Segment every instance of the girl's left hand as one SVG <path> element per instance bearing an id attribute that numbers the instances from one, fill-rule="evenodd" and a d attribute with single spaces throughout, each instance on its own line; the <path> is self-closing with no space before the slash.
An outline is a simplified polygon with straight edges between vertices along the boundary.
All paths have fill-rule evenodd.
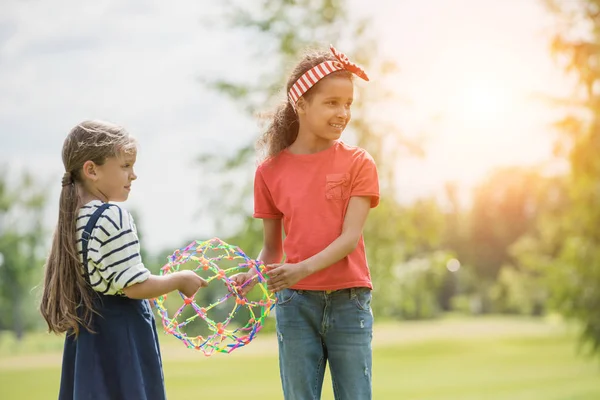
<path id="1" fill-rule="evenodd" d="M 301 263 L 295 264 L 286 263 L 284 264 L 272 264 L 268 266 L 268 280 L 267 285 L 269 290 L 273 292 L 277 292 L 292 286 L 308 275 L 305 267 Z"/>

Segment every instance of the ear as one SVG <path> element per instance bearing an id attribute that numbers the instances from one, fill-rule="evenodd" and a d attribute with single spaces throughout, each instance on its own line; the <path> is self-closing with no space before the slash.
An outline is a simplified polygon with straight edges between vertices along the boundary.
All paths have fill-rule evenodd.
<path id="1" fill-rule="evenodd" d="M 82 174 L 85 179 L 89 179 L 95 182 L 98 178 L 98 171 L 97 166 L 93 161 L 89 160 L 83 164 L 82 170 Z"/>
<path id="2" fill-rule="evenodd" d="M 303 95 L 302 97 L 300 97 L 296 104 L 296 110 L 298 114 L 298 115 L 305 114 L 306 114 L 306 110 L 307 102 Z"/>

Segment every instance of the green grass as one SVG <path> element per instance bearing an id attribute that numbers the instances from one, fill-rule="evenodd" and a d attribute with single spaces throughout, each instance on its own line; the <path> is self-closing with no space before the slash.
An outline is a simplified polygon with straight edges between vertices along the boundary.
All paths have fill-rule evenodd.
<path id="1" fill-rule="evenodd" d="M 577 356 L 574 338 L 563 326 L 540 320 L 505 318 L 483 318 L 479 319 L 450 319 L 438 321 L 378 325 L 375 330 L 374 353 L 374 399 L 443 400 L 537 400 L 568 400 L 600 399 L 600 364 Z M 162 339 L 165 376 L 169 399 L 203 398 L 208 399 L 232 399 L 236 398 L 269 400 L 282 398 L 277 367 L 276 343 L 272 335 L 264 335 L 247 347 L 228 355 L 218 354 L 208 358 L 187 349 L 169 336 Z M 33 335 L 20 346 L 10 342 L 6 337 L 0 338 L 0 399 L 56 399 L 60 370 L 60 338 L 38 335 Z M 323 393 L 323 399 L 333 399 L 328 378 Z"/>

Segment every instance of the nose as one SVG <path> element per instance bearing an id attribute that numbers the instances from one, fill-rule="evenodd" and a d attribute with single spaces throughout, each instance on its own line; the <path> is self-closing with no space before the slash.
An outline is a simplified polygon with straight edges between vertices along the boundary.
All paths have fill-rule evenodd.
<path id="1" fill-rule="evenodd" d="M 344 106 L 342 106 L 338 111 L 338 117 L 342 118 L 345 120 L 349 118 L 350 113 L 350 109 Z"/>
<path id="2" fill-rule="evenodd" d="M 133 169 L 130 177 L 130 179 L 133 181 L 137 179 L 137 175 L 133 171 Z"/>

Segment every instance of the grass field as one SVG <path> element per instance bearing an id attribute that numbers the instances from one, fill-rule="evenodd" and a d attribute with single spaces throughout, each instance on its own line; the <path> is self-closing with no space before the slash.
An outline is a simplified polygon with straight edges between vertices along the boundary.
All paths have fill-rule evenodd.
<path id="1" fill-rule="evenodd" d="M 376 325 L 374 345 L 374 399 L 405 400 L 500 400 L 595 400 L 600 399 L 600 364 L 577 355 L 574 337 L 563 325 L 545 320 L 520 319 L 495 317 L 475 319 L 447 319 L 440 321 Z M 229 355 L 218 354 L 209 358 L 184 348 L 177 340 L 164 336 L 162 340 L 166 385 L 169 399 L 281 399 L 275 338 L 271 335 L 262 335 L 250 345 Z M 0 399 L 56 399 L 60 370 L 60 353 L 61 339 L 45 335 L 31 335 L 19 346 L 6 336 L 0 336 Z M 323 399 L 334 399 L 327 379 L 323 393 Z"/>

